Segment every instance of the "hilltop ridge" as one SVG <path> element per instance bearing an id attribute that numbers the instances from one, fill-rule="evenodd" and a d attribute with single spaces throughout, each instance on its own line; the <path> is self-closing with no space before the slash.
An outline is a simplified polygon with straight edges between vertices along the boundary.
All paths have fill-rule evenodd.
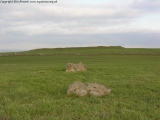
<path id="1" fill-rule="evenodd" d="M 30 51 L 19 52 L 1 53 L 0 56 L 44 56 L 61 55 L 160 55 L 160 49 L 142 48 L 126 48 L 119 46 L 95 46 L 97 47 L 91 46 L 93 47 L 77 47 L 59 48 L 44 48 L 29 50 Z"/>

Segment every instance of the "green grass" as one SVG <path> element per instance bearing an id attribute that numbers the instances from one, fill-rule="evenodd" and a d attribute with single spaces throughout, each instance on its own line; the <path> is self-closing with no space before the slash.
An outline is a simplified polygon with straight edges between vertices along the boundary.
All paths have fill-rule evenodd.
<path id="1" fill-rule="evenodd" d="M 35 56 L 31 56 L 16 56 L 0 57 L 0 119 L 19 120 L 104 120 L 159 120 L 160 118 L 160 56 L 144 55 L 98 55 L 90 56 L 68 55 Z M 112 89 L 112 93 L 110 95 L 101 97 L 88 96 L 84 97 L 67 97 L 66 93 L 68 85 L 75 81 L 88 82 L 94 82 L 105 85 L 107 87 Z M 67 62 L 72 62 L 76 63 L 81 62 L 85 63 L 88 69 L 88 72 L 70 73 L 65 73 L 65 67 Z M 130 52 L 140 51 L 137 49 L 126 49 L 124 50 Z M 153 49 L 153 50 L 160 54 L 160 49 Z M 83 48 L 84 54 L 88 52 L 88 49 Z M 97 49 L 92 49 L 92 53 L 96 53 Z M 148 53 L 150 49 L 145 49 L 144 51 Z M 82 48 L 75 48 L 75 52 Z M 71 51 L 67 49 L 65 51 L 69 53 Z M 113 48 L 116 49 L 123 49 L 125 48 Z M 55 52 L 53 48 L 52 52 Z M 48 54 L 46 50 L 46 54 Z"/>

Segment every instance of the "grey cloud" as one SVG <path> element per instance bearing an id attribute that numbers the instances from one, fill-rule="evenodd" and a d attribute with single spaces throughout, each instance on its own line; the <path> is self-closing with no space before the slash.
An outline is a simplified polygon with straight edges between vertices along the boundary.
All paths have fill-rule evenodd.
<path id="1" fill-rule="evenodd" d="M 72 6 L 70 5 L 64 7 L 63 5 L 55 6 L 40 6 L 42 7 L 36 6 L 32 7 L 32 6 L 28 8 L 27 6 L 24 6 L 22 10 L 21 7 L 23 6 L 18 6 L 10 8 L 7 9 L 11 9 L 9 11 L 5 11 L 5 16 L 4 14 L 0 14 L 7 20 L 10 20 L 11 17 L 13 21 L 20 21 L 25 20 L 32 21 L 39 20 L 36 22 L 43 21 L 53 21 L 58 22 L 56 21 L 62 22 L 65 20 L 67 21 L 81 19 L 91 19 L 95 18 L 102 19 L 116 19 L 120 18 L 121 19 L 126 18 L 130 18 L 135 17 L 139 15 L 139 11 L 133 11 L 131 9 L 119 7 L 117 8 L 107 4 L 105 6 L 101 4 L 96 6 L 92 5 L 87 5 L 83 6 L 77 5 Z M 4 12 L 3 10 L 0 13 Z M 1 9 L 3 9 L 4 8 L 0 8 Z M 117 9 L 114 9 L 115 8 Z M 132 15 L 131 13 L 132 12 Z"/>
<path id="2" fill-rule="evenodd" d="M 133 12 L 135 13 L 131 15 L 129 11 L 128 13 L 128 10 L 122 10 L 114 11 L 113 9 L 112 13 L 109 13 L 109 11 L 106 15 L 107 10 L 103 9 L 98 11 L 98 9 L 96 14 L 91 12 L 95 12 L 94 8 L 88 9 L 88 13 L 86 14 L 86 11 L 82 10 L 82 12 L 80 8 L 79 7 L 78 11 L 74 11 L 75 8 L 71 8 L 74 10 L 70 10 L 70 8 L 67 8 L 65 9 L 61 12 L 57 13 L 56 10 L 52 9 L 46 9 L 42 7 L 43 8 L 31 8 L 33 9 L 33 13 L 32 11 L 14 11 L 7 13 L 6 11 L 7 16 L 1 18 L 4 23 L 1 27 L 1 29 L 4 29 L 4 31 L 12 31 L 19 30 L 21 31 L 18 26 L 20 26 L 22 27 L 24 32 L 28 33 L 29 32 L 25 27 L 33 24 L 34 25 L 33 27 L 30 31 L 33 31 L 34 26 L 42 26 L 45 24 L 51 24 L 50 27 L 52 30 L 54 29 L 53 33 L 54 32 L 58 30 L 56 29 L 62 30 L 61 34 L 62 33 L 63 34 L 63 29 L 65 33 L 67 30 L 68 29 L 71 33 L 73 28 L 74 30 L 72 31 L 77 31 L 77 32 L 85 30 L 85 29 L 88 30 L 97 29 L 102 26 L 111 26 L 121 24 L 119 23 L 124 24 L 132 22 L 132 20 L 135 16 L 136 15 L 140 15 L 136 12 Z M 77 12 L 80 11 L 80 12 L 77 16 Z M 89 13 L 93 13 L 92 14 L 91 16 Z M 86 27 L 90 28 L 88 29 L 86 29 Z M 50 12 L 47 11 L 51 10 L 50 11 Z M 2 27 L 4 26 L 5 28 Z"/>
<path id="3" fill-rule="evenodd" d="M 135 0 L 131 6 L 133 9 L 138 9 L 142 11 L 151 12 L 159 12 L 160 10 L 160 1 L 158 0 Z"/>

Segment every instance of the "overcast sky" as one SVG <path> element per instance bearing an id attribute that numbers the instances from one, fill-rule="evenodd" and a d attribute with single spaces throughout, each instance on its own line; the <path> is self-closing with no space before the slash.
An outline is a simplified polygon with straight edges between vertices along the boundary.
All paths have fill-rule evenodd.
<path id="1" fill-rule="evenodd" d="M 6 4 L 0 3 L 0 51 L 9 50 L 26 50 L 40 48 L 70 47 L 81 46 L 114 46 L 133 47 L 160 48 L 160 0 L 58 0 L 58 2 L 53 4 L 50 3 L 46 4 L 31 3 L 21 4 L 23 3 L 16 4 L 14 3 L 10 4 Z"/>

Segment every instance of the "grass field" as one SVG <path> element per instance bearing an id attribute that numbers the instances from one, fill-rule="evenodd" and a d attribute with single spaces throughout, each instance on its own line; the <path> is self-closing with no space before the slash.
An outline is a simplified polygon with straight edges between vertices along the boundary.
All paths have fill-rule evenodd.
<path id="1" fill-rule="evenodd" d="M 120 47 L 114 48 L 108 48 L 101 47 L 97 48 L 79 48 L 57 49 L 46 49 L 34 50 L 26 52 L 22 52 L 15 55 L 15 53 L 2 53 L 0 59 L 0 120 L 160 120 L 160 49 L 125 49 Z M 67 97 L 66 93 L 68 85 L 75 81 L 88 82 L 95 82 L 104 85 L 112 90 L 111 95 L 100 97 L 89 96 L 83 97 Z M 68 62 L 76 63 L 81 62 L 85 63 L 88 69 L 88 72 L 70 73 L 65 73 L 65 67 Z M 71 53 L 77 53 L 75 54 L 69 54 Z"/>

